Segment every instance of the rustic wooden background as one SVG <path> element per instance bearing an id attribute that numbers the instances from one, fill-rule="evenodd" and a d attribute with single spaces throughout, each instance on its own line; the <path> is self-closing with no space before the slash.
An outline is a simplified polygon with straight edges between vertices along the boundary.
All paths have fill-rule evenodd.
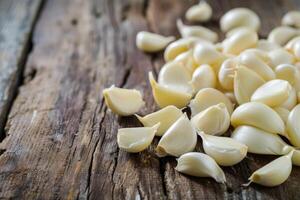
<path id="1" fill-rule="evenodd" d="M 148 150 L 138 154 L 129 154 L 118 149 L 116 142 L 117 129 L 121 127 L 130 127 L 140 125 L 134 117 L 119 117 L 111 113 L 105 105 L 101 94 L 103 89 L 113 84 L 122 87 L 142 90 L 147 103 L 141 114 L 148 114 L 156 109 L 147 79 L 147 72 L 152 69 L 156 74 L 163 63 L 162 54 L 148 55 L 137 50 L 135 46 L 135 36 L 138 31 L 148 30 L 167 35 L 178 35 L 175 25 L 175 20 L 183 15 L 185 10 L 197 1 L 171 0 L 0 0 L 0 7 L 0 172 L 0 199 L 156 199 L 300 199 L 300 167 L 294 167 L 290 178 L 279 187 L 269 188 L 253 185 L 245 188 L 241 186 L 253 171 L 274 158 L 269 156 L 249 156 L 237 166 L 224 168 L 228 182 L 225 186 L 207 178 L 194 178 L 177 173 L 174 169 L 176 162 L 174 158 L 158 159 L 154 152 L 157 141 Z M 262 19 L 261 37 L 266 37 L 268 32 L 279 23 L 282 16 L 287 10 L 300 9 L 300 0 L 207 0 L 214 10 L 213 20 L 205 25 L 218 32 L 218 21 L 223 13 L 231 8 L 244 6 L 255 10 Z"/>

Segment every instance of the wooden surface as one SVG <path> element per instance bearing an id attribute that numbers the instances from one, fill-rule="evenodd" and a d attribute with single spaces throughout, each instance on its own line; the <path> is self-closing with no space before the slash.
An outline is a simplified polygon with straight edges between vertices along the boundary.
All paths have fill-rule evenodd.
<path id="1" fill-rule="evenodd" d="M 177 173 L 174 169 L 176 162 L 174 158 L 157 159 L 154 149 L 158 141 L 157 138 L 148 150 L 137 154 L 129 154 L 118 149 L 116 142 L 117 129 L 121 127 L 131 127 L 140 125 L 134 117 L 119 117 L 111 113 L 104 104 L 101 90 L 111 85 L 142 90 L 146 104 L 140 114 L 147 114 L 157 109 L 153 100 L 147 77 L 148 70 L 152 70 L 157 73 L 163 63 L 161 54 L 147 55 L 137 50 L 135 46 L 135 36 L 138 31 L 149 30 L 168 35 L 177 33 L 174 20 L 182 16 L 187 7 L 196 1 L 170 0 L 49 0 L 45 1 L 41 9 L 39 1 L 28 0 L 21 12 L 32 13 L 19 18 L 9 17 L 0 19 L 1 34 L 8 19 L 20 20 L 25 33 L 13 28 L 17 32 L 10 33 L 21 39 L 18 52 L 27 52 L 27 55 L 19 56 L 13 51 L 1 51 L 9 54 L 10 62 L 9 67 L 13 70 L 25 68 L 21 78 L 21 84 L 10 78 L 1 80 L 0 94 L 7 90 L 1 85 L 17 85 L 18 92 L 15 98 L 6 100 L 11 106 L 9 113 L 0 109 L 0 116 L 4 119 L 6 136 L 0 144 L 0 199 L 300 199 L 300 167 L 294 167 L 290 178 L 279 187 L 269 188 L 253 185 L 245 188 L 241 186 L 253 171 L 274 158 L 269 156 L 248 155 L 246 159 L 236 166 L 224 168 L 228 183 L 225 185 L 219 184 L 209 178 L 194 178 Z M 214 10 L 213 20 L 207 26 L 217 31 L 219 17 L 230 8 L 244 6 L 255 10 L 262 19 L 263 25 L 260 35 L 264 38 L 273 26 L 279 25 L 281 16 L 288 10 L 300 8 L 300 3 L 296 0 L 257 0 L 247 1 L 233 0 L 227 1 L 208 0 Z M 32 51 L 22 51 L 30 39 L 33 43 Z M 10 11 L 1 5 L 6 1 L 1 1 L 0 10 Z M 0 53 L 0 63 L 7 62 Z M 11 42 L 12 38 L 5 38 L 4 43 Z M 37 22 L 34 26 L 34 16 L 38 16 Z M 197 150 L 201 150 L 200 139 Z M 34 30 L 31 37 L 30 30 Z M 5 15 L 0 11 L 0 16 Z M 22 64 L 10 64 L 14 62 Z"/>

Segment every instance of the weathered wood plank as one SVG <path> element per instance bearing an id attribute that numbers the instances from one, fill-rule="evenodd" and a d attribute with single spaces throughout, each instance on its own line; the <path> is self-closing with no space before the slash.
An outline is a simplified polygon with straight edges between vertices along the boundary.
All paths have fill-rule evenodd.
<path id="1" fill-rule="evenodd" d="M 40 0 L 5 0 L 0 2 L 0 68 L 1 72 L 0 77 L 0 141 L 5 137 L 4 128 L 8 113 L 17 90 L 18 85 L 20 80 L 20 76 L 22 71 L 29 46 L 29 40 L 32 28 L 39 9 L 42 1 Z"/>

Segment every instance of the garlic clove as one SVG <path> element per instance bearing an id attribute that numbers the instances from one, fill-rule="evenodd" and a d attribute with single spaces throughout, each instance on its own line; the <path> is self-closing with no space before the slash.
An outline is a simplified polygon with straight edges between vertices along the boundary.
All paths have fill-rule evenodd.
<path id="1" fill-rule="evenodd" d="M 290 40 L 294 37 L 298 35 L 299 35 L 298 31 L 295 29 L 291 27 L 285 26 L 281 26 L 274 28 L 269 34 L 267 40 L 270 42 L 275 43 L 281 46 L 283 46 Z"/>
<path id="2" fill-rule="evenodd" d="M 174 90 L 186 93 L 190 93 L 191 94 L 193 93 L 193 89 L 190 83 L 189 82 L 191 81 L 192 77 L 189 71 L 185 68 L 183 64 L 178 62 L 169 62 L 164 65 L 160 71 L 158 77 L 158 83 L 161 85 Z"/>
<path id="3" fill-rule="evenodd" d="M 223 88 L 227 90 L 233 90 L 234 80 L 234 76 L 236 69 L 238 65 L 237 59 L 235 58 L 228 58 L 230 59 L 226 59 L 222 64 L 218 73 L 218 78 L 219 82 L 222 87 Z"/>
<path id="4" fill-rule="evenodd" d="M 293 64 L 295 60 L 294 56 L 286 50 L 281 48 L 280 49 L 276 49 L 272 51 L 269 52 L 269 56 L 271 60 L 271 64 L 274 68 L 275 67 L 281 64 Z"/>
<path id="5" fill-rule="evenodd" d="M 241 143 L 245 144 L 248 148 L 248 152 L 251 153 L 257 154 L 272 155 L 282 155 L 286 154 L 292 150 L 293 148 L 284 142 L 278 135 L 271 133 L 265 131 L 251 126 L 238 126 L 233 132 L 230 137 Z"/>
<path id="6" fill-rule="evenodd" d="M 299 104 L 293 108 L 290 113 L 288 117 L 287 124 L 286 122 L 286 127 L 290 142 L 291 142 L 291 144 L 297 147 L 300 147 L 300 111 L 300 104 Z"/>
<path id="7" fill-rule="evenodd" d="M 177 161 L 177 165 L 175 169 L 181 173 L 182 173 L 193 176 L 200 177 L 210 177 L 214 178 L 217 182 L 221 183 L 225 183 L 226 181 L 225 175 L 223 171 L 213 159 L 209 156 L 205 154 L 196 152 L 191 152 L 183 155 L 179 157 Z"/>
<path id="8" fill-rule="evenodd" d="M 279 79 L 285 80 L 289 82 L 292 86 L 294 84 L 296 76 L 295 78 L 295 76 L 297 69 L 296 67 L 290 64 L 281 64 L 277 66 L 276 65 L 275 70 L 276 78 Z"/>
<path id="9" fill-rule="evenodd" d="M 234 8 L 225 13 L 221 18 L 220 23 L 221 30 L 224 32 L 227 32 L 233 29 L 233 28 L 242 27 L 247 27 L 255 31 L 258 31 L 259 28 L 261 23 L 260 24 L 260 20 L 257 14 L 251 10 L 247 8 Z"/>
<path id="10" fill-rule="evenodd" d="M 162 136 L 173 123 L 183 115 L 182 111 L 176 107 L 172 105 L 170 105 L 160 110 L 142 117 L 138 115 L 136 115 L 136 116 L 141 123 L 146 127 L 151 127 L 158 123 L 160 123 L 160 125 L 156 133 L 156 136 Z"/>
<path id="11" fill-rule="evenodd" d="M 288 116 L 290 112 L 289 110 L 283 107 L 274 107 L 273 109 L 281 118 L 285 124 L 286 124 L 288 117 Z"/>
<path id="12" fill-rule="evenodd" d="M 261 168 L 257 170 L 249 177 L 250 183 L 252 182 L 265 186 L 272 187 L 277 186 L 281 184 L 287 180 L 291 172 L 292 168 L 292 163 L 291 159 L 292 155 L 293 152 L 288 153 L 290 154 L 284 155 L 274 160 Z"/>
<path id="13" fill-rule="evenodd" d="M 285 102 L 289 97 L 289 96 L 292 92 L 292 86 L 287 81 L 278 79 L 276 79 L 267 82 L 256 89 L 251 98 L 251 101 L 260 102 L 272 107 L 278 106 Z"/>
<path id="14" fill-rule="evenodd" d="M 288 97 L 288 99 L 281 104 L 280 107 L 286 108 L 286 109 L 290 110 L 294 108 L 295 105 L 296 107 L 297 101 L 297 94 L 295 88 L 292 88 L 292 89 Z"/>
<path id="15" fill-rule="evenodd" d="M 183 64 L 183 66 L 190 72 L 191 76 L 195 70 L 198 66 L 195 61 L 193 57 L 193 51 L 191 50 L 184 52 L 178 55 L 174 60 L 175 62 L 179 62 L 179 63 Z"/>
<path id="16" fill-rule="evenodd" d="M 157 52 L 162 50 L 171 42 L 175 40 L 175 37 L 173 36 L 166 37 L 161 35 L 144 31 L 142 31 L 138 33 L 136 37 L 136 46 L 141 50 L 147 52 Z"/>
<path id="17" fill-rule="evenodd" d="M 219 103 L 221 104 L 214 105 L 206 109 L 194 116 L 191 120 L 192 125 L 198 130 L 210 135 L 221 135 L 227 131 L 230 125 L 230 116 L 226 107 L 224 103 Z"/>
<path id="18" fill-rule="evenodd" d="M 179 108 L 182 108 L 186 106 L 189 102 L 192 96 L 192 95 L 188 93 L 182 92 L 172 89 L 165 87 L 157 83 L 154 78 L 152 73 L 150 71 L 149 75 L 149 79 L 152 89 L 153 96 L 155 101 L 158 105 L 161 108 L 165 107 L 169 105 L 173 105 Z"/>
<path id="19" fill-rule="evenodd" d="M 294 150 L 293 153 L 292 157 L 292 161 L 293 165 L 300 166 L 300 150 Z"/>
<path id="20" fill-rule="evenodd" d="M 209 29 L 205 27 L 201 26 L 191 26 L 183 24 L 182 20 L 178 18 L 177 23 L 177 27 L 180 33 L 183 38 L 192 37 L 198 37 L 205 40 L 215 43 L 218 39 L 218 35 L 216 33 Z"/>
<path id="21" fill-rule="evenodd" d="M 292 26 L 298 28 L 300 28 L 300 12 L 298 11 L 290 11 L 288 12 L 283 16 L 281 24 L 287 26 Z"/>
<path id="22" fill-rule="evenodd" d="M 256 48 L 263 51 L 268 52 L 272 51 L 272 50 L 280 48 L 280 45 L 276 44 L 278 43 L 271 42 L 267 40 L 263 39 L 259 39 L 261 40 L 258 40 L 257 46 Z"/>
<path id="23" fill-rule="evenodd" d="M 227 137 L 222 137 L 205 134 L 204 132 L 199 132 L 199 134 L 203 141 L 203 146 L 205 153 L 213 158 L 219 165 L 224 166 L 231 166 L 236 164 L 243 160 L 246 156 L 248 147 L 242 143 L 239 142 L 231 138 Z"/>
<path id="24" fill-rule="evenodd" d="M 237 101 L 239 105 L 249 102 L 251 97 L 255 90 L 265 83 L 265 82 L 258 74 L 253 71 L 241 65 L 237 69 L 235 73 L 234 80 L 234 94 Z"/>
<path id="25" fill-rule="evenodd" d="M 256 127 L 271 133 L 278 134 L 285 136 L 285 127 L 284 123 L 278 114 L 272 109 L 266 105 L 258 102 L 250 102 L 241 105 L 235 109 L 231 116 L 231 125 L 235 127 L 243 125 L 247 125 Z"/>
<path id="26" fill-rule="evenodd" d="M 105 101 L 106 104 L 111 111 L 119 115 L 124 116 L 128 116 L 133 114 L 139 111 L 141 107 L 145 106 L 145 102 L 143 101 L 141 93 L 137 90 L 131 89 L 118 88 L 113 85 L 109 88 L 107 88 L 103 90 L 103 94 Z"/>
<path id="27" fill-rule="evenodd" d="M 195 22 L 205 22 L 209 20 L 212 16 L 212 9 L 210 5 L 205 1 L 200 1 L 199 3 L 193 6 L 188 9 L 185 15 L 185 17 L 188 21 Z"/>
<path id="28" fill-rule="evenodd" d="M 197 135 L 195 130 L 192 126 L 187 116 L 184 114 L 178 119 L 169 128 L 161 138 L 157 146 L 156 150 L 157 154 L 159 157 L 163 157 L 169 155 L 171 155 L 177 157 L 183 154 L 194 150 L 195 147 L 197 142 Z"/>
<path id="29" fill-rule="evenodd" d="M 191 82 L 190 83 L 192 86 L 195 92 L 197 92 L 202 89 L 205 88 L 215 88 L 217 83 L 217 79 L 215 73 L 213 69 L 210 65 L 204 64 L 202 65 L 201 65 L 194 71 Z"/>
<path id="30" fill-rule="evenodd" d="M 300 36 L 295 36 L 297 37 L 294 37 L 288 41 L 288 43 L 283 47 L 290 52 L 292 52 L 295 44 L 300 40 Z"/>
<path id="31" fill-rule="evenodd" d="M 135 153 L 140 152 L 147 148 L 151 143 L 160 125 L 160 123 L 157 124 L 151 127 L 147 127 L 127 128 L 123 128 L 118 130 L 117 139 L 117 141 L 119 148 L 123 150 L 128 152 Z"/>
<path id="32" fill-rule="evenodd" d="M 223 93 L 216 89 L 212 88 L 206 88 L 202 89 L 198 92 L 193 100 L 192 99 L 189 106 L 191 109 L 192 116 L 194 116 L 198 113 L 206 109 L 211 106 L 221 103 L 223 103 L 225 104 L 227 109 L 230 114 L 233 112 L 233 105 L 226 95 L 225 97 Z"/>

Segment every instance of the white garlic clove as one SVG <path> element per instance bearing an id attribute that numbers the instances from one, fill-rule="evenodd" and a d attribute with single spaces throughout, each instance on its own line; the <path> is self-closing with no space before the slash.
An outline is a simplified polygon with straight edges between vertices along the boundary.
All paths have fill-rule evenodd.
<path id="1" fill-rule="evenodd" d="M 292 161 L 293 165 L 300 166 L 300 150 L 294 150 L 293 153 L 292 157 Z"/>
<path id="2" fill-rule="evenodd" d="M 144 31 L 142 31 L 138 33 L 136 37 L 136 46 L 141 50 L 147 52 L 157 52 L 162 50 L 171 42 L 175 40 L 175 37 L 173 36 L 167 37 L 157 34 Z"/>
<path id="3" fill-rule="evenodd" d="M 160 124 L 160 123 L 157 124 L 151 127 L 147 127 L 127 128 L 123 128 L 118 130 L 117 139 L 117 141 L 119 148 L 123 150 L 128 152 L 135 153 L 140 152 L 147 148 L 151 143 L 157 131 Z"/>
<path id="4" fill-rule="evenodd" d="M 213 69 L 210 65 L 204 64 L 202 65 L 201 65 L 194 71 L 191 82 L 190 83 L 192 86 L 195 92 L 197 92 L 202 89 L 205 88 L 215 88 L 217 83 L 217 79 L 215 73 Z"/>
<path id="5" fill-rule="evenodd" d="M 218 74 L 218 78 L 219 82 L 222 87 L 223 88 L 227 90 L 233 90 L 234 80 L 234 76 L 236 69 L 238 65 L 237 59 L 235 58 L 229 58 L 223 62 L 221 66 Z"/>
<path id="6" fill-rule="evenodd" d="M 243 50 L 254 47 L 256 46 L 258 39 L 257 33 L 251 30 L 246 29 L 242 29 L 234 33 L 228 38 L 223 41 L 223 51 L 224 53 L 237 55 L 243 51 Z"/>
<path id="7" fill-rule="evenodd" d="M 277 186 L 281 184 L 287 180 L 291 172 L 292 168 L 292 164 L 291 157 L 293 152 L 288 153 L 290 154 L 284 155 L 274 160 L 261 168 L 257 170 L 249 177 L 250 183 L 252 182 L 265 186 L 272 187 Z"/>
<path id="8" fill-rule="evenodd" d="M 164 108 L 153 113 L 147 115 L 143 117 L 136 115 L 136 116 L 142 124 L 146 127 L 151 127 L 158 123 L 160 123 L 160 125 L 156 133 L 156 136 L 162 136 L 173 123 L 183 115 L 182 111 L 176 107 L 172 105 L 171 105 Z"/>
<path id="9" fill-rule="evenodd" d="M 216 89 L 212 88 L 206 88 L 202 89 L 198 92 L 193 100 L 191 100 L 189 107 L 191 108 L 192 116 L 194 116 L 198 113 L 206 109 L 211 106 L 216 105 L 220 103 L 224 103 L 227 109 L 230 114 L 233 112 L 233 105 L 226 95 L 225 97 L 223 93 Z"/>
<path id="10" fill-rule="evenodd" d="M 292 26 L 298 28 L 300 28 L 300 12 L 298 11 L 290 11 L 288 12 L 283 16 L 281 24 L 287 26 Z"/>
<path id="11" fill-rule="evenodd" d="M 223 32 L 227 32 L 233 29 L 233 28 L 242 27 L 247 27 L 255 31 L 258 31 L 259 28 L 261 23 L 260 24 L 260 20 L 257 14 L 251 10 L 247 8 L 234 8 L 225 13 L 225 15 L 223 15 L 220 21 L 220 25 L 221 29 Z"/>
<path id="12" fill-rule="evenodd" d="M 176 90 L 165 87 L 157 83 L 154 78 L 152 73 L 150 71 L 149 75 L 149 79 L 152 89 L 153 96 L 155 101 L 158 105 L 161 108 L 165 107 L 169 105 L 173 105 L 179 108 L 182 108 L 186 106 L 189 102 L 192 96 L 190 93 L 181 92 Z"/>
<path id="13" fill-rule="evenodd" d="M 177 165 L 175 169 L 180 172 L 184 174 L 185 174 L 198 177 L 210 177 L 214 178 L 217 182 L 221 183 L 225 183 L 226 181 L 225 175 L 223 171 L 214 160 L 209 156 L 205 154 L 196 152 L 191 152 L 185 154 L 181 156 L 177 159 Z"/>
<path id="14" fill-rule="evenodd" d="M 249 102 L 252 95 L 256 89 L 265 83 L 265 82 L 258 74 L 251 70 L 241 65 L 237 69 L 235 73 L 234 80 L 234 94 L 237 101 L 239 105 Z"/>
<path id="15" fill-rule="evenodd" d="M 195 70 L 198 66 L 195 61 L 193 57 L 193 51 L 191 50 L 184 52 L 178 55 L 174 60 L 176 62 L 182 63 L 183 65 L 190 73 L 192 75 Z"/>
<path id="16" fill-rule="evenodd" d="M 276 107 L 272 109 L 280 116 L 284 123 L 286 123 L 290 112 L 288 109 L 281 107 Z"/>
<path id="17" fill-rule="evenodd" d="M 300 147 L 300 111 L 300 104 L 299 104 L 293 108 L 290 113 L 288 117 L 287 124 L 286 122 L 286 127 L 290 142 L 291 142 L 291 144 L 297 147 Z"/>
<path id="18" fill-rule="evenodd" d="M 292 89 L 288 97 L 288 99 L 281 104 L 280 107 L 286 108 L 286 109 L 290 110 L 294 108 L 295 105 L 296 107 L 297 101 L 297 94 L 295 88 L 292 88 Z"/>
<path id="19" fill-rule="evenodd" d="M 177 23 L 177 27 L 180 33 L 183 38 L 192 37 L 198 37 L 205 40 L 215 43 L 218 39 L 218 35 L 216 33 L 209 29 L 205 27 L 201 26 L 191 26 L 183 24 L 182 20 L 178 18 Z"/>
<path id="20" fill-rule="evenodd" d="M 221 135 L 227 131 L 230 125 L 230 116 L 226 107 L 224 103 L 219 103 L 221 104 L 214 105 L 206 109 L 194 116 L 191 120 L 192 125 L 198 130 L 210 135 Z"/>
<path id="21" fill-rule="evenodd" d="M 243 160 L 246 156 L 248 147 L 242 143 L 239 142 L 231 138 L 225 137 L 214 136 L 206 134 L 203 132 L 198 133 L 201 137 L 203 141 L 203 148 L 206 154 L 212 157 L 219 165 L 224 166 L 231 166 L 236 164 Z"/>
<path id="22" fill-rule="evenodd" d="M 282 155 L 286 154 L 292 150 L 293 148 L 284 142 L 278 135 L 271 133 L 265 131 L 251 126 L 238 126 L 233 132 L 231 136 L 231 138 L 232 138 L 241 143 L 245 144 L 248 148 L 248 152 L 251 153 L 257 154 L 272 155 Z"/>
<path id="23" fill-rule="evenodd" d="M 299 35 L 298 31 L 295 29 L 291 27 L 285 26 L 281 26 L 274 28 L 269 34 L 267 39 L 270 43 L 271 42 L 275 43 L 281 46 L 283 46 L 290 40 L 294 37 L 298 35 Z"/>
<path id="24" fill-rule="evenodd" d="M 276 78 L 279 79 L 285 80 L 289 82 L 292 86 L 294 84 L 295 80 L 295 76 L 297 69 L 296 67 L 290 64 L 281 64 L 277 66 L 276 66 L 275 70 Z"/>
<path id="25" fill-rule="evenodd" d="M 156 150 L 157 154 L 159 157 L 163 157 L 169 155 L 175 156 L 177 157 L 183 154 L 194 150 L 195 147 L 197 142 L 197 135 L 195 130 L 192 126 L 186 114 L 185 114 L 175 121 L 170 127 L 161 138 L 157 146 Z"/>
<path id="26" fill-rule="evenodd" d="M 161 85 L 174 90 L 186 93 L 190 93 L 191 94 L 193 93 L 193 89 L 190 83 L 189 82 L 191 81 L 192 77 L 189 71 L 185 68 L 183 64 L 178 62 L 169 62 L 164 65 L 161 69 L 158 76 L 158 83 Z"/>
<path id="27" fill-rule="evenodd" d="M 105 101 L 106 104 L 111 111 L 119 115 L 124 116 L 128 116 L 133 114 L 139 111 L 141 107 L 143 107 L 145 103 L 142 98 L 142 97 L 141 93 L 137 90 L 131 89 L 118 88 L 113 85 L 109 88 L 107 88 L 103 90 L 103 94 Z"/>
<path id="28" fill-rule="evenodd" d="M 247 125 L 256 127 L 271 133 L 278 134 L 285 136 L 285 127 L 284 123 L 278 114 L 272 109 L 266 105 L 258 102 L 250 102 L 241 105 L 235 109 L 231 116 L 231 125 L 235 127 L 243 125 Z"/>
<path id="29" fill-rule="evenodd" d="M 269 41 L 264 39 L 259 39 L 261 40 L 258 40 L 257 46 L 256 48 L 263 51 L 268 52 L 272 51 L 273 50 L 282 47 L 276 43 L 272 42 Z"/>
<path id="30" fill-rule="evenodd" d="M 287 81 L 278 79 L 276 79 L 267 82 L 259 87 L 253 94 L 251 98 L 251 101 L 260 102 L 272 107 L 278 106 L 282 104 L 288 99 L 290 94 L 291 94 L 293 88 L 292 87 Z"/>
<path id="31" fill-rule="evenodd" d="M 212 9 L 210 5 L 205 1 L 200 1 L 199 3 L 193 6 L 188 9 L 185 15 L 185 17 L 188 21 L 195 22 L 204 22 L 209 21 L 212 15 Z"/>
<path id="32" fill-rule="evenodd" d="M 294 56 L 286 50 L 282 48 L 278 49 L 276 49 L 270 52 L 269 51 L 269 56 L 271 60 L 271 64 L 274 68 L 275 67 L 281 64 L 293 64 L 295 60 Z"/>

